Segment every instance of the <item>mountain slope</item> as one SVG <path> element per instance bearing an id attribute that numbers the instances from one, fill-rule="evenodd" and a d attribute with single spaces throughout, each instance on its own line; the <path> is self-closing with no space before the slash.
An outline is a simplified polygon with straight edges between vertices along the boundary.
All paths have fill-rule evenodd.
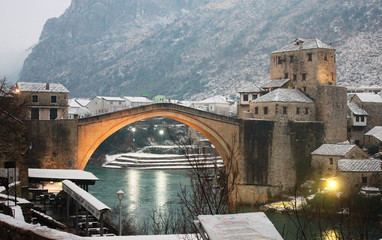
<path id="1" fill-rule="evenodd" d="M 200 98 L 214 94 L 235 94 L 238 88 L 250 81 L 265 81 L 269 76 L 269 65 L 270 53 L 299 37 L 306 38 L 317 37 L 326 42 L 332 42 L 337 51 L 337 82 L 380 83 L 382 34 L 381 21 L 381 5 L 378 0 L 358 1 L 279 0 L 276 5 L 273 1 L 259 0 L 255 1 L 245 0 L 179 1 L 173 0 L 137 0 L 129 1 L 83 0 L 73 1 L 70 8 L 59 18 L 49 20 L 45 25 L 39 43 L 26 60 L 19 81 L 42 81 L 63 83 L 71 92 L 71 96 L 118 95 L 164 94 L 173 98 Z"/>

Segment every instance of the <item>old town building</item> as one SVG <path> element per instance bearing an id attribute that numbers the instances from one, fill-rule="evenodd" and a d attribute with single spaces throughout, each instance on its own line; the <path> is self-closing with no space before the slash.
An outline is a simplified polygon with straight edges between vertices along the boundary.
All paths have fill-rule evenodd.
<path id="1" fill-rule="evenodd" d="M 45 120 L 68 119 L 68 96 L 69 92 L 63 85 L 54 83 L 43 83 L 21 82 L 16 83 L 16 90 L 24 99 L 26 105 L 28 109 L 28 118 L 34 120 Z"/>

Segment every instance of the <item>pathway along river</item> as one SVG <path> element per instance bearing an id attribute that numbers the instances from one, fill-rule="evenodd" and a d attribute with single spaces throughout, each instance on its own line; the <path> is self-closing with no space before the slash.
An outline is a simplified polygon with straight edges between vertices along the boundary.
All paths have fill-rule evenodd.
<path id="1" fill-rule="evenodd" d="M 125 192 L 122 202 L 124 210 L 127 208 L 132 217 L 136 220 L 138 224 L 149 220 L 153 209 L 167 211 L 170 207 L 175 210 L 181 207 L 177 194 L 180 192 L 180 185 L 190 187 L 190 180 L 191 172 L 188 170 L 145 170 L 123 169 L 104 168 L 99 166 L 88 164 L 84 170 L 94 173 L 100 180 L 94 185 L 89 187 L 89 192 L 106 204 L 111 208 L 119 206 L 119 203 L 116 192 L 121 189 Z M 296 239 L 295 235 L 296 227 L 287 214 L 281 214 L 270 212 L 267 215 L 276 227 L 279 232 L 289 232 L 285 239 Z M 318 232 L 318 227 L 312 231 Z M 334 240 L 337 238 L 333 237 L 328 239 Z"/>

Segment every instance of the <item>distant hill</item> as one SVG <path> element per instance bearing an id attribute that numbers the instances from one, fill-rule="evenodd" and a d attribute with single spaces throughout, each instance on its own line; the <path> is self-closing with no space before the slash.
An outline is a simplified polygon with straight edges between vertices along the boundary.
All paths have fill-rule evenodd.
<path id="1" fill-rule="evenodd" d="M 337 82 L 360 84 L 381 84 L 382 17 L 381 2 L 377 0 L 360 1 L 356 0 L 282 0 L 276 1 L 260 0 L 149 0 L 73 0 L 71 5 L 61 17 L 47 20 L 39 42 L 25 61 L 19 81 L 58 82 L 63 84 L 71 91 L 71 97 L 91 97 L 97 95 L 150 95 L 161 94 L 178 99 L 201 98 L 215 94 L 226 95 L 235 95 L 238 88 L 252 81 L 259 82 L 269 78 L 271 52 L 291 42 L 297 37 L 306 38 L 316 37 L 327 43 L 331 42 L 337 50 Z"/>

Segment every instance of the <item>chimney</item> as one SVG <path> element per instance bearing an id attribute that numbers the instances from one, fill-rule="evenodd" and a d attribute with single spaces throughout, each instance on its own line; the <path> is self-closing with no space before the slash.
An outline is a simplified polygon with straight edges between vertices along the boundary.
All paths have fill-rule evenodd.
<path id="1" fill-rule="evenodd" d="M 50 86 L 49 87 L 49 83 L 46 83 L 46 90 L 49 90 Z"/>

